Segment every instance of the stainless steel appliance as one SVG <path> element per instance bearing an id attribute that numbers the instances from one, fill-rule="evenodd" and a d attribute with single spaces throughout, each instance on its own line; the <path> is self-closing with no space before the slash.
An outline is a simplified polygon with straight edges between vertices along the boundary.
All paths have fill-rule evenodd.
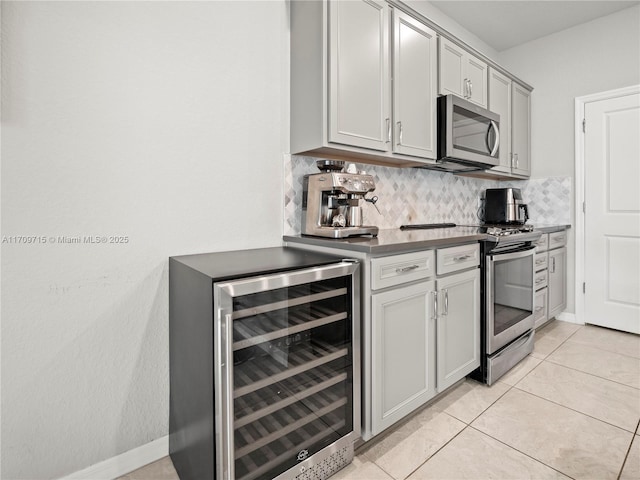
<path id="1" fill-rule="evenodd" d="M 494 189 L 487 189 L 485 192 L 485 222 L 489 224 L 524 224 L 529 219 L 528 208 L 527 204 L 523 202 L 520 189 L 516 188 L 498 188 Z"/>
<path id="2" fill-rule="evenodd" d="M 181 480 L 326 479 L 352 461 L 355 441 L 360 438 L 360 356 L 359 267 L 357 262 L 290 248 L 263 249 L 172 257 L 169 264 L 170 352 L 170 426 L 169 451 Z"/>
<path id="3" fill-rule="evenodd" d="M 535 231 L 531 225 L 513 226 L 493 225 L 481 227 L 482 232 L 488 234 L 488 239 L 481 243 L 481 265 L 483 276 L 481 284 L 482 294 L 482 321 L 481 367 L 474 373 L 474 377 L 490 385 L 503 375 L 533 350 L 534 328 L 534 274 L 535 270 L 534 261 L 535 247 L 532 243 L 541 237 L 541 232 Z"/>
<path id="4" fill-rule="evenodd" d="M 447 171 L 474 171 L 487 169 L 499 165 L 500 131 L 500 119 L 499 115 L 454 95 L 446 95 L 438 98 L 438 168 Z"/>
<path id="5" fill-rule="evenodd" d="M 318 164 L 319 168 L 326 171 L 321 173 L 305 175 L 303 179 L 302 219 L 301 234 L 306 235 L 337 238 L 361 235 L 368 235 L 377 236 L 379 227 L 362 225 L 362 213 L 361 200 L 375 204 L 377 197 L 365 198 L 366 194 L 375 190 L 374 176 L 361 173 L 342 172 L 343 162 L 319 160 Z"/>

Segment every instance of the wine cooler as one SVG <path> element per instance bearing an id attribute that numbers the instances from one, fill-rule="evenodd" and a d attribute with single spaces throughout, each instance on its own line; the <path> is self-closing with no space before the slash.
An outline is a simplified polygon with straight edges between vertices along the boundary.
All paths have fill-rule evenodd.
<path id="1" fill-rule="evenodd" d="M 358 266 L 356 262 L 294 249 L 277 248 L 171 258 L 170 263 L 170 353 L 171 357 L 170 442 L 171 457 L 181 480 L 213 478 L 221 480 L 289 479 L 322 480 L 346 466 L 353 459 L 353 444 L 360 434 L 360 366 L 358 290 Z"/>

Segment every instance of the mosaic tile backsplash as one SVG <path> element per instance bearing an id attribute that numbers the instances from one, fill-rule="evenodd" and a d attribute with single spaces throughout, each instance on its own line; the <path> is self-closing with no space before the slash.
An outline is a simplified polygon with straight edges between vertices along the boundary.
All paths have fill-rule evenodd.
<path id="1" fill-rule="evenodd" d="M 487 188 L 512 187 L 521 188 L 523 197 L 529 205 L 530 224 L 570 224 L 572 189 L 571 177 L 555 177 L 516 181 L 497 181 L 458 176 L 454 174 L 414 168 L 398 168 L 356 164 L 357 168 L 374 176 L 377 190 L 368 196 L 377 195 L 380 215 L 372 205 L 363 201 L 363 224 L 375 225 L 382 229 L 397 228 L 403 224 L 452 222 L 458 224 L 477 224 L 479 220 L 478 200 Z M 316 158 L 293 155 L 284 155 L 284 235 L 300 235 L 301 227 L 302 183 L 304 174 L 317 173 Z"/>

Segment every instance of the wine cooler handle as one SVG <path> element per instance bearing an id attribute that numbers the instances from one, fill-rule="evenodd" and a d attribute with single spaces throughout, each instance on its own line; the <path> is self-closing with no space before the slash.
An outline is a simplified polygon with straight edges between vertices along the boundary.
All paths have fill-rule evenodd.
<path id="1" fill-rule="evenodd" d="M 222 337 L 223 345 L 224 377 L 223 388 L 225 397 L 224 420 L 224 437 L 223 441 L 224 455 L 226 466 L 225 470 L 227 474 L 226 479 L 231 480 L 235 478 L 234 438 L 234 414 L 233 410 L 234 400 L 233 390 L 234 386 L 233 377 L 233 319 L 231 314 L 225 314 L 224 317 Z"/>

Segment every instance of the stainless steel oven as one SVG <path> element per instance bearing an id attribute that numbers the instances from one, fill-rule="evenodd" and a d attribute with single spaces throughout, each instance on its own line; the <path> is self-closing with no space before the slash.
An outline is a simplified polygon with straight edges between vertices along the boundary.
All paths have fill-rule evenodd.
<path id="1" fill-rule="evenodd" d="M 483 269 L 482 288 L 482 354 L 481 367 L 476 373 L 476 378 L 490 385 L 504 374 L 532 351 L 534 334 L 534 275 L 535 269 L 534 260 L 535 246 L 531 243 L 540 237 L 541 233 L 530 230 L 528 225 L 525 230 L 504 227 L 487 229 L 490 238 L 482 243 L 482 265 Z"/>

